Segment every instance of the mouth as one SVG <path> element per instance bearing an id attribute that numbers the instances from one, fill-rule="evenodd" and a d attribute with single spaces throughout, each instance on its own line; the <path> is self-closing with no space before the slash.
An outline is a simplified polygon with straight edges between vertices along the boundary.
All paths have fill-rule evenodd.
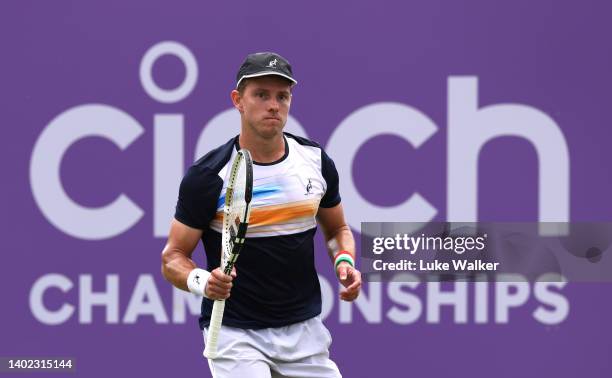
<path id="1" fill-rule="evenodd" d="M 276 117 L 265 117 L 264 120 L 272 120 L 279 121 L 280 123 L 280 118 Z"/>

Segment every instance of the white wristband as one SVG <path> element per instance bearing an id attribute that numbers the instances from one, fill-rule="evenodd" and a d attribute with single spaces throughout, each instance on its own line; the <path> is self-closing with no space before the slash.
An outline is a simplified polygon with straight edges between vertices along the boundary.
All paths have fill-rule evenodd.
<path id="1" fill-rule="evenodd" d="M 208 279 L 211 273 L 205 270 L 198 268 L 191 270 L 188 276 L 187 281 L 187 285 L 190 291 L 194 294 L 208 298 L 205 293 L 205 291 Z"/>

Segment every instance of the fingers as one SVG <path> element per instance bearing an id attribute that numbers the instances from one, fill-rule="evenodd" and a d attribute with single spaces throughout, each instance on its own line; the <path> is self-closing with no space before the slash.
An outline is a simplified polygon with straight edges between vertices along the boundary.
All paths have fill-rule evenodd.
<path id="1" fill-rule="evenodd" d="M 351 301 L 355 300 L 358 296 L 360 292 L 361 284 L 361 273 L 357 270 L 349 266 L 344 268 L 346 276 L 343 280 L 341 274 L 342 273 L 339 268 L 340 283 L 346 288 L 340 292 L 340 298 L 345 301 Z"/>
<path id="2" fill-rule="evenodd" d="M 354 269 L 347 262 L 343 261 L 344 262 L 340 262 L 340 263 L 337 267 L 336 273 L 341 282 L 346 281 L 348 278 L 350 269 Z"/>
<path id="3" fill-rule="evenodd" d="M 340 299 L 344 300 L 345 301 L 353 301 L 359 296 L 360 290 L 361 285 L 358 285 L 351 288 L 348 288 L 340 292 Z"/>
<path id="4" fill-rule="evenodd" d="M 216 268 L 216 269 L 212 271 L 207 282 L 205 291 L 208 298 L 216 300 L 226 299 L 229 298 L 231 289 L 233 285 L 232 281 L 236 275 L 235 269 L 233 270 L 231 275 L 226 275 L 220 268 Z"/>

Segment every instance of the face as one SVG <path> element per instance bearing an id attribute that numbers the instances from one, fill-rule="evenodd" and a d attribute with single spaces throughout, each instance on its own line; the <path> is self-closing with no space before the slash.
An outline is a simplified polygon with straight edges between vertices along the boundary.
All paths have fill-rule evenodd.
<path id="1" fill-rule="evenodd" d="M 291 102 L 291 86 L 289 81 L 277 76 L 264 76 L 262 77 L 249 79 L 241 95 L 236 89 L 232 93 L 232 99 L 236 108 L 240 111 L 243 123 L 244 132 L 253 134 L 265 139 L 270 139 L 280 135 L 286 123 Z"/>

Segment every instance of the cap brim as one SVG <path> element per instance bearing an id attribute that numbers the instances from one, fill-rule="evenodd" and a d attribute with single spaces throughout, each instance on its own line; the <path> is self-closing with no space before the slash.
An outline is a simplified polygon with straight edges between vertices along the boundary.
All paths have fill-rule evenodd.
<path id="1" fill-rule="evenodd" d="M 274 71 L 263 71 L 265 72 L 260 72 L 253 74 L 247 75 L 243 75 L 238 81 L 236 85 L 237 88 L 243 79 L 273 75 L 280 76 L 284 78 L 285 78 L 293 83 L 292 85 L 298 84 L 296 80 L 284 74 Z"/>

